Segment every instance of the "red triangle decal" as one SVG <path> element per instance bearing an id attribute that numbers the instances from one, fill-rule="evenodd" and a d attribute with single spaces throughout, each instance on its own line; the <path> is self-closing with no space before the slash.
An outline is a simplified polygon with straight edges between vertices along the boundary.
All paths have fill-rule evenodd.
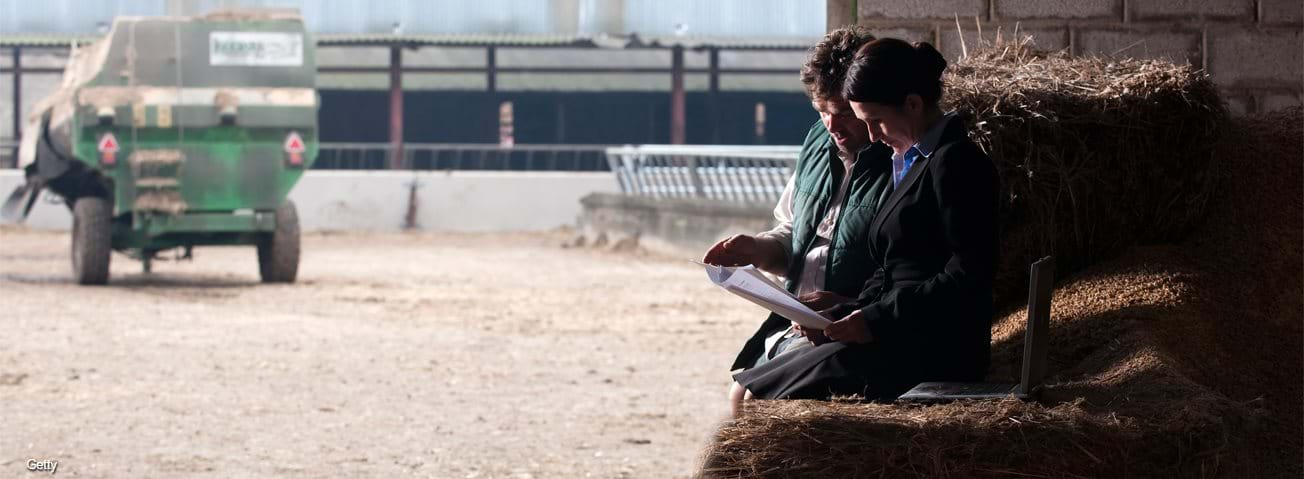
<path id="1" fill-rule="evenodd" d="M 101 152 L 112 151 L 117 151 L 119 147 L 115 137 L 111 134 L 106 134 L 101 140 L 98 148 Z"/>
<path id="2" fill-rule="evenodd" d="M 287 153 L 303 153 L 305 149 L 302 138 L 296 133 L 291 132 L 286 141 L 284 147 Z"/>

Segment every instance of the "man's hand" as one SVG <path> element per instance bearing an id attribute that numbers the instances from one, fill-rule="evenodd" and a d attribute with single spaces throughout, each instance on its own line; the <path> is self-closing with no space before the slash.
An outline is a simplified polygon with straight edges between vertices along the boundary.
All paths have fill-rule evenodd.
<path id="1" fill-rule="evenodd" d="M 861 310 L 856 310 L 845 317 L 834 322 L 825 328 L 824 333 L 830 340 L 847 343 L 860 344 L 871 342 L 872 338 L 864 319 Z"/>
<path id="2" fill-rule="evenodd" d="M 853 302 L 854 298 L 845 297 L 830 291 L 816 291 L 797 297 L 798 301 L 816 311 L 822 311 L 844 303 Z"/>
<path id="3" fill-rule="evenodd" d="M 723 266 L 740 266 L 762 262 L 760 256 L 760 248 L 755 237 L 748 235 L 734 235 L 719 242 L 710 248 L 703 257 L 702 262 L 709 264 Z"/>

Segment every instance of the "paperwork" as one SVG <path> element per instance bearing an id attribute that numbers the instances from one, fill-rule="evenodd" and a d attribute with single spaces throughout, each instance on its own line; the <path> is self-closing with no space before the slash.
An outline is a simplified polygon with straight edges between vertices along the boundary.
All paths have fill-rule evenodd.
<path id="1" fill-rule="evenodd" d="M 763 273 L 751 265 L 736 267 L 717 266 L 694 261 L 705 268 L 708 278 L 715 284 L 732 293 L 796 323 L 805 328 L 823 330 L 831 321 L 803 304 L 784 288 L 777 285 L 765 277 Z"/>

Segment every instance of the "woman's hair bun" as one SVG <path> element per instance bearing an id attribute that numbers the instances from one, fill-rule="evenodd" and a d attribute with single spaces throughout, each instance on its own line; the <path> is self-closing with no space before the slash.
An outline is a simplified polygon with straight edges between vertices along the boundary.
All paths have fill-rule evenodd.
<path id="1" fill-rule="evenodd" d="M 915 52 L 917 71 L 926 74 L 930 80 L 940 78 L 947 67 L 948 63 L 939 51 L 931 44 L 927 42 L 916 42 L 912 45 Z"/>
<path id="2" fill-rule="evenodd" d="M 923 42 L 911 43 L 895 38 L 881 38 L 861 46 L 853 59 L 843 83 L 842 96 L 851 102 L 868 102 L 900 107 L 910 94 L 918 94 L 927 106 L 935 106 L 942 95 L 942 73 L 947 67 L 946 59 L 930 44 Z"/>

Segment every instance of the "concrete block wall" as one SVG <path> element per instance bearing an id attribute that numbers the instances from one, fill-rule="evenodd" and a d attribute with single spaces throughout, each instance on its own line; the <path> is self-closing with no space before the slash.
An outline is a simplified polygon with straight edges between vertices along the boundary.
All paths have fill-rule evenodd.
<path id="1" fill-rule="evenodd" d="M 1194 65 L 1209 71 L 1234 113 L 1243 114 L 1271 111 L 1304 103 L 1304 0 L 827 0 L 828 29 L 855 23 L 869 27 L 879 35 L 915 41 L 930 41 L 951 60 L 962 56 L 961 36 L 966 46 L 973 46 L 979 38 L 991 41 L 999 31 L 1001 35 L 1030 35 L 1040 49 L 1066 50 L 1075 55 L 1093 54 L 1167 60 Z"/>

